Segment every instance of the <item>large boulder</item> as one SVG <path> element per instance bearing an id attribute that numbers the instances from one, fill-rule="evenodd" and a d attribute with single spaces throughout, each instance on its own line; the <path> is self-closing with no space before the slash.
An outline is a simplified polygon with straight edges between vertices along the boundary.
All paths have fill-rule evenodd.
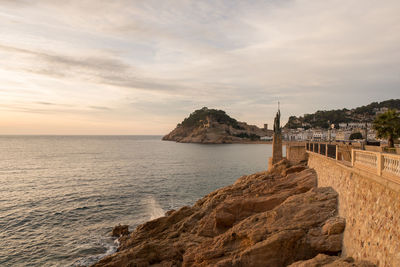
<path id="1" fill-rule="evenodd" d="M 185 252 L 183 266 L 198 266 L 221 265 L 244 266 L 285 266 L 297 260 L 310 258 L 320 253 L 340 253 L 342 237 L 341 233 L 333 235 L 324 234 L 321 229 L 325 223 L 332 215 L 336 213 L 337 195 L 331 188 L 314 188 L 307 192 L 291 196 L 273 208 L 265 211 L 255 212 L 240 221 L 228 230 L 199 246 L 190 248 Z M 266 203 L 265 207 L 270 206 Z"/>
<path id="2" fill-rule="evenodd" d="M 129 225 L 122 225 L 118 224 L 120 225 L 115 226 L 112 231 L 112 234 L 110 234 L 114 237 L 120 237 L 126 235 L 130 234 L 129 233 Z"/>

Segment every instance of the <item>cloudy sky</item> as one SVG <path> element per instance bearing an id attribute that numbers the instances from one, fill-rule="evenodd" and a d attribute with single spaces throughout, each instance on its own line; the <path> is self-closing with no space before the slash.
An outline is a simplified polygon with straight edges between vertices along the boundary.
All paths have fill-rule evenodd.
<path id="1" fill-rule="evenodd" d="M 239 120 L 260 126 L 266 122 L 271 124 L 280 100 L 284 122 L 291 115 L 300 115 L 321 109 L 348 108 L 388 99 L 400 97 L 400 0 L 285 0 L 243 1 L 127 0 L 0 0 L 0 134 L 165 134 L 192 111 L 204 106 L 222 109 Z"/>

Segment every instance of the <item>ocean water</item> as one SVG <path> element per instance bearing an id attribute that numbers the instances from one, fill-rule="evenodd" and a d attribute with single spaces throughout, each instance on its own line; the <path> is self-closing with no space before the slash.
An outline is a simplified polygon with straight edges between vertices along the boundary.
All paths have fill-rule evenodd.
<path id="1" fill-rule="evenodd" d="M 265 170 L 272 151 L 271 145 L 257 144 L 204 145 L 194 144 L 185 144 L 161 141 L 161 136 L 0 136 L 0 266 L 86 266 L 115 251 L 117 244 L 110 234 L 112 227 L 120 223 L 130 225 L 130 230 L 141 223 L 161 216 L 168 210 L 194 204 L 196 200 L 216 189 L 230 184 L 243 175 Z"/>

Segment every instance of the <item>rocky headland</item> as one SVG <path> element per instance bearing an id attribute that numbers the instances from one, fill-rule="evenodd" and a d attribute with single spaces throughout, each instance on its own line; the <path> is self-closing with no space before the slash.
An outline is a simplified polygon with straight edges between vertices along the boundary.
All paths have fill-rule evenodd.
<path id="1" fill-rule="evenodd" d="M 337 207 L 338 195 L 331 187 L 317 187 L 317 179 L 315 171 L 302 165 L 291 166 L 287 160 L 282 160 L 268 171 L 241 177 L 232 185 L 217 190 L 199 200 L 191 207 L 183 207 L 178 210 L 168 211 L 165 216 L 139 225 L 132 233 L 128 232 L 125 226 L 118 226 L 113 234 L 119 236 L 120 246 L 115 254 L 105 257 L 93 266 L 255 266 L 268 266 L 273 267 L 290 266 L 294 267 L 317 266 L 375 266 L 367 262 L 357 262 L 350 258 L 339 258 L 342 248 L 342 237 L 345 226 L 345 220 L 339 216 Z"/>
<path id="2" fill-rule="evenodd" d="M 205 107 L 191 113 L 189 117 L 184 119 L 181 123 L 179 123 L 175 129 L 163 137 L 162 140 L 173 141 L 185 143 L 206 143 L 210 144 L 233 143 L 242 143 L 255 142 L 259 141 L 261 136 L 272 136 L 272 130 L 262 129 L 254 125 L 249 125 L 244 122 L 240 122 L 230 117 L 223 110 L 209 109 Z"/>

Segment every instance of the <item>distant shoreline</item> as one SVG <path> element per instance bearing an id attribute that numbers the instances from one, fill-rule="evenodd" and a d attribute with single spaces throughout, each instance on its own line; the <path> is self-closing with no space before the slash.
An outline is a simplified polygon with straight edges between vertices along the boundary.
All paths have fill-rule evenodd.
<path id="1" fill-rule="evenodd" d="M 167 141 L 179 143 L 184 143 L 201 144 L 206 144 L 204 145 L 211 144 L 272 144 L 272 141 L 263 141 L 259 140 L 255 141 L 247 140 L 234 141 L 226 142 L 184 142 L 172 140 L 170 140 L 160 139 L 163 141 Z"/>
<path id="2" fill-rule="evenodd" d="M 244 141 L 232 142 L 232 144 L 272 144 L 272 141 L 260 141 L 262 140 L 256 141 L 250 141 L 242 140 Z"/>

